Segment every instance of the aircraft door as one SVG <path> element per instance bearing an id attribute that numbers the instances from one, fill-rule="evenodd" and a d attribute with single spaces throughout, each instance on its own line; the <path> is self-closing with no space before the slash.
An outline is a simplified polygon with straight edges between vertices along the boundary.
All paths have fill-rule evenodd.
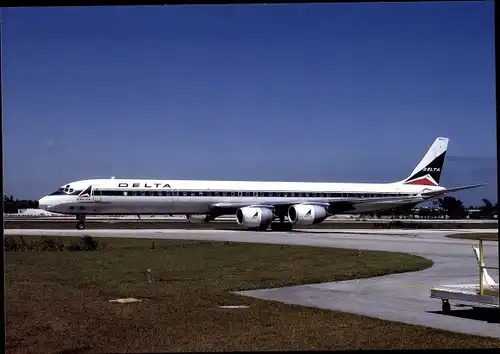
<path id="1" fill-rule="evenodd" d="M 173 202 L 178 202 L 179 200 L 179 194 L 178 190 L 172 189 L 171 192 L 171 197 L 170 201 Z"/>
<path id="2" fill-rule="evenodd" d="M 100 189 L 99 186 L 100 185 L 92 185 L 91 193 L 92 199 L 95 202 L 100 202 L 102 198 L 102 194 Z"/>

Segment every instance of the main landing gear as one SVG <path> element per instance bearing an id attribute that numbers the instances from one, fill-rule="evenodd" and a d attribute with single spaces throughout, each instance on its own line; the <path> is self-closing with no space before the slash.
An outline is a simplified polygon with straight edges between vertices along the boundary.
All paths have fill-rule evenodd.
<path id="1" fill-rule="evenodd" d="M 279 223 L 271 223 L 271 230 L 276 231 L 291 231 L 293 228 L 293 226 L 291 222 L 289 222 L 285 223 L 285 215 L 282 213 L 278 215 Z"/>
<path id="2" fill-rule="evenodd" d="M 77 218 L 78 221 L 76 225 L 76 229 L 81 230 L 83 230 L 85 227 L 85 216 L 78 215 Z"/>
<path id="3" fill-rule="evenodd" d="M 445 314 L 450 314 L 451 310 L 451 306 L 448 300 L 446 299 L 442 299 L 442 312 Z"/>

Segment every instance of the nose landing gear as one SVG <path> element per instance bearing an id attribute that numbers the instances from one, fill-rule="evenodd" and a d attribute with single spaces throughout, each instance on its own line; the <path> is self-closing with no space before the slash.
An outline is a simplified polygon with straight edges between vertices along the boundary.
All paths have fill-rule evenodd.
<path id="1" fill-rule="evenodd" d="M 85 227 L 85 216 L 78 215 L 77 217 L 78 221 L 76 225 L 76 229 L 81 230 L 83 230 Z"/>

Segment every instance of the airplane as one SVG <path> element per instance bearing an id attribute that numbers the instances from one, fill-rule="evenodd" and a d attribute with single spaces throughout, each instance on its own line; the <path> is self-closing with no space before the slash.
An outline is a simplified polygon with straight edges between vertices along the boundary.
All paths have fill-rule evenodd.
<path id="1" fill-rule="evenodd" d="M 336 214 L 377 212 L 407 205 L 415 206 L 420 203 L 438 198 L 449 193 L 483 186 L 486 184 L 477 184 L 447 189 L 439 185 L 449 139 L 438 136 L 422 159 L 406 179 L 389 183 L 347 183 L 234 181 L 122 179 L 92 179 L 76 181 L 65 184 L 52 193 L 39 199 L 39 208 L 56 213 L 76 215 L 77 221 L 76 228 L 80 230 L 85 229 L 85 216 L 93 215 L 185 215 L 192 223 L 197 215 L 204 215 L 204 223 L 223 215 L 236 215 L 237 224 L 249 230 L 266 230 L 276 218 L 283 225 L 287 216 L 292 228 L 296 225 L 314 225 L 322 222 L 328 217 Z"/>

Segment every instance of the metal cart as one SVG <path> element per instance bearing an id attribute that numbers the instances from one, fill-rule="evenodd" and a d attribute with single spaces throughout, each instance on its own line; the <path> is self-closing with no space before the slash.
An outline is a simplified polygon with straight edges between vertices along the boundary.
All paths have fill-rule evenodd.
<path id="1" fill-rule="evenodd" d="M 499 308 L 499 285 L 492 279 L 488 273 L 487 269 L 498 269 L 498 267 L 493 267 L 485 266 L 484 261 L 483 239 L 479 239 L 479 244 L 472 246 L 474 252 L 479 266 L 479 284 L 438 285 L 430 289 L 431 294 L 430 297 L 442 300 L 442 311 L 447 314 L 451 311 L 450 300 L 457 300 L 466 303 L 470 303 L 472 307 L 475 304 L 481 304 L 486 307 L 495 308 Z"/>

